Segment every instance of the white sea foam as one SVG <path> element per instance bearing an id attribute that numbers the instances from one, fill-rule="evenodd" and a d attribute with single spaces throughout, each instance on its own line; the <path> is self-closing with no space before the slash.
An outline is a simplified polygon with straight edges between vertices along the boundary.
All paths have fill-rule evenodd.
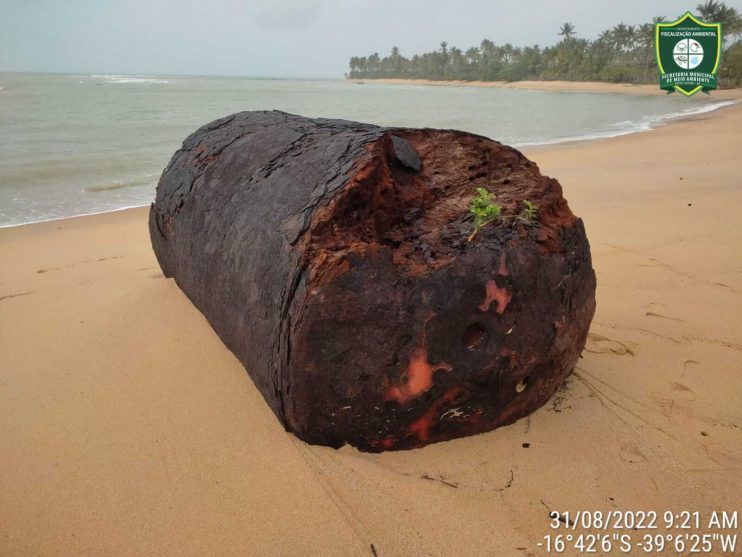
<path id="1" fill-rule="evenodd" d="M 0 229 L 41 223 L 44 222 L 52 222 L 65 220 L 71 218 L 77 218 L 97 215 L 117 212 L 137 208 L 146 207 L 150 204 L 142 204 L 140 205 L 136 205 L 126 206 L 92 212 L 71 215 L 63 216 L 55 216 L 47 218 L 43 218 L 43 215 L 40 215 L 41 218 L 36 219 L 25 222 L 20 222 L 5 224 L 0 223 Z"/>
<path id="2" fill-rule="evenodd" d="M 649 131 L 666 124 L 670 120 L 697 115 L 735 104 L 740 101 L 731 100 L 710 103 L 680 111 L 660 115 L 646 116 L 639 120 L 626 120 L 617 122 L 610 126 L 612 129 L 593 133 L 558 137 L 546 140 L 528 141 L 519 141 L 515 139 L 506 141 L 515 147 L 523 147 L 596 140 L 622 136 L 634 133 Z"/>
<path id="3" fill-rule="evenodd" d="M 114 84 L 168 84 L 170 81 L 155 76 L 147 75 L 127 75 L 105 74 L 91 74 L 90 77 L 96 79 L 102 79 L 104 82 Z"/>

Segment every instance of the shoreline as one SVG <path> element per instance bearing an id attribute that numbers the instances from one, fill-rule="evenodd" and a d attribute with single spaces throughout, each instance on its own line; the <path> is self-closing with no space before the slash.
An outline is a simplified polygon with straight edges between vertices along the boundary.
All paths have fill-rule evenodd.
<path id="1" fill-rule="evenodd" d="M 664 96 L 668 93 L 660 88 L 655 84 L 635 84 L 599 82 L 528 80 L 512 82 L 498 81 L 429 80 L 425 79 L 391 78 L 348 78 L 345 82 L 359 84 L 375 84 L 440 86 L 459 87 L 472 87 L 510 89 L 550 92 L 563 92 L 636 95 L 645 96 Z M 729 89 L 715 89 L 710 95 L 721 100 L 734 99 L 742 99 L 742 88 L 733 88 Z M 698 94 L 688 98 L 697 100 L 706 98 Z"/>
<path id="2" fill-rule="evenodd" d="M 145 208 L 150 206 L 151 202 L 140 205 L 134 205 L 101 211 L 97 211 L 61 217 L 57 217 L 48 219 L 12 224 L 0 225 L 0 231 L 7 229 L 30 226 L 33 225 L 47 223 L 53 223 L 57 222 L 96 216 L 100 215 L 104 215 L 126 211 L 135 210 Z"/>
<path id="3" fill-rule="evenodd" d="M 541 151 L 562 146 L 588 143 L 602 141 L 649 132 L 680 122 L 697 118 L 710 113 L 716 113 L 732 108 L 742 100 L 742 89 L 733 89 L 734 94 L 717 100 L 704 99 L 703 104 L 690 111 L 681 113 L 675 112 L 663 116 L 655 122 L 648 123 L 644 128 L 611 132 L 598 136 L 589 136 L 558 139 L 542 143 L 522 144 L 511 144 L 517 150 Z M 403 85 L 421 85 L 441 86 L 445 85 L 482 87 L 513 88 L 528 90 L 537 90 L 524 87 L 516 87 L 500 86 L 505 82 L 438 82 L 422 80 L 411 80 L 381 79 L 373 81 L 384 83 Z M 98 211 L 48 219 L 11 224 L 0 224 L 0 230 L 58 221 L 111 213 L 148 207 L 150 203 L 140 204 L 102 211 Z M 601 93 L 601 91 L 571 91 L 551 89 L 538 89 L 543 91 L 564 92 L 584 92 Z M 576 82 L 543 82 L 551 84 L 578 83 Z M 517 82 L 521 83 L 541 83 L 539 82 Z M 599 83 L 596 85 L 615 85 Z"/>
<path id="4" fill-rule="evenodd" d="M 742 91 L 739 99 L 720 100 L 714 105 L 702 107 L 695 111 L 686 113 L 673 113 L 653 123 L 645 129 L 634 130 L 602 137 L 583 139 L 572 139 L 556 142 L 517 146 L 517 149 L 525 151 L 543 151 L 576 145 L 583 145 L 593 143 L 597 143 L 646 134 L 687 122 L 697 121 L 714 118 L 720 118 L 726 112 L 742 107 Z"/>

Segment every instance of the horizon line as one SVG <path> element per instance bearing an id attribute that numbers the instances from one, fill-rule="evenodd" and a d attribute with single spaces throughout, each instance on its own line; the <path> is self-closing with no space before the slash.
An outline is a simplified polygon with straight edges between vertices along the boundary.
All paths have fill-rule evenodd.
<path id="1" fill-rule="evenodd" d="M 286 75 L 282 76 L 262 75 L 232 74 L 166 73 L 154 73 L 100 72 L 64 71 L 13 70 L 0 69 L 0 74 L 18 74 L 80 76 L 86 77 L 103 76 L 142 77 L 170 77 L 175 78 L 179 77 L 214 78 L 235 78 L 267 80 L 334 80 L 345 79 L 345 76 L 317 76 L 313 77 L 307 76 L 294 76 Z"/>

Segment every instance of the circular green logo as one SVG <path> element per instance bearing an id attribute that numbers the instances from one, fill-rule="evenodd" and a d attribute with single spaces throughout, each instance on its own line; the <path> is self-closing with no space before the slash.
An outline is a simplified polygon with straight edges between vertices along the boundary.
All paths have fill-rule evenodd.
<path id="1" fill-rule="evenodd" d="M 676 64 L 683 69 L 693 69 L 699 66 L 703 60 L 703 49 L 700 43 L 692 39 L 683 39 L 677 42 L 673 50 L 673 57 Z"/>

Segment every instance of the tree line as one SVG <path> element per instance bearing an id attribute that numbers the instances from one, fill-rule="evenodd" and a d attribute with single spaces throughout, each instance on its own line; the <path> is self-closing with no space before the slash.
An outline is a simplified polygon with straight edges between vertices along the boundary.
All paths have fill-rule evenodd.
<path id="1" fill-rule="evenodd" d="M 575 26 L 569 22 L 562 24 L 557 34 L 561 38 L 556 44 L 542 48 L 538 45 L 519 47 L 510 44 L 498 45 L 486 38 L 478 46 L 463 50 L 442 41 L 439 49 L 408 58 L 402 55 L 398 47 L 392 47 L 390 55 L 382 58 L 377 53 L 361 57 L 351 57 L 348 78 L 398 78 L 440 80 L 491 81 L 547 80 L 598 81 L 636 83 L 654 83 L 657 79 L 654 45 L 654 24 L 668 21 L 666 17 L 655 17 L 651 23 L 632 25 L 622 23 L 602 32 L 595 41 L 577 37 Z M 725 47 L 719 77 L 720 85 L 742 85 L 742 18 L 736 9 L 716 0 L 707 0 L 696 8 L 702 20 L 722 24 Z"/>

